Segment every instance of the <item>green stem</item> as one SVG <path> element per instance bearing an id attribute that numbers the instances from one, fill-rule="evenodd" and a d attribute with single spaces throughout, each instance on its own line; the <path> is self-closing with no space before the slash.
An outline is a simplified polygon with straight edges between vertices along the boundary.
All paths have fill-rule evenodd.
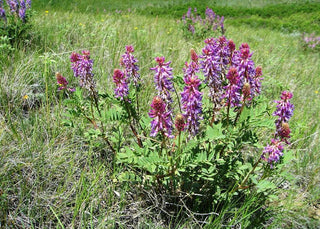
<path id="1" fill-rule="evenodd" d="M 240 185 L 234 188 L 231 192 L 232 193 L 238 190 L 239 189 L 243 189 L 249 177 L 255 170 L 258 164 L 260 163 L 261 159 L 260 157 L 259 160 L 255 163 L 253 167 L 246 176 L 240 184 Z"/>

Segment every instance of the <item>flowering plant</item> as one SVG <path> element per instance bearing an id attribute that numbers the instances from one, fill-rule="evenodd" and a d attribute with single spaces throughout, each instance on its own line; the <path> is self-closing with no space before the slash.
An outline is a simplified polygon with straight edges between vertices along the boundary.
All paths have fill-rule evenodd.
<path id="1" fill-rule="evenodd" d="M 6 36 L 10 39 L 11 45 L 16 44 L 25 40 L 29 39 L 28 31 L 30 31 L 31 27 L 29 21 L 31 14 L 30 10 L 31 8 L 31 0 L 7 0 L 5 5 L 2 0 L 0 2 L 0 34 Z"/>
<path id="2" fill-rule="evenodd" d="M 98 93 L 95 87 L 93 64 L 89 51 L 83 51 L 82 54 L 72 53 L 71 59 L 74 76 L 79 78 L 80 86 L 66 102 L 74 105 L 75 109 L 69 110 L 69 114 L 78 117 L 82 116 L 91 123 L 93 128 L 86 132 L 89 141 L 96 142 L 98 138 L 103 139 L 111 154 L 117 181 L 138 183 L 147 189 L 154 187 L 161 192 L 167 191 L 173 196 L 184 196 L 194 211 L 203 211 L 235 198 L 242 198 L 249 193 L 258 193 L 265 197 L 273 186 L 265 187 L 272 179 L 272 170 L 276 170 L 284 154 L 284 148 L 289 142 L 290 135 L 289 120 L 292 116 L 294 107 L 289 101 L 292 97 L 292 92 L 283 91 L 280 101 L 275 101 L 277 109 L 272 115 L 277 117 L 276 121 L 268 114 L 270 109 L 259 97 L 261 92 L 262 68 L 255 66 L 249 45 L 243 42 L 237 50 L 233 41 L 223 37 L 206 39 L 204 47 L 199 55 L 191 48 L 191 61 L 185 63 L 182 76 L 174 76 L 170 61 L 166 61 L 164 56 L 155 57 L 155 66 L 150 69 L 154 74 L 155 91 L 148 114 L 140 114 L 138 98 L 142 84 L 139 72 L 138 61 L 133 54 L 135 49 L 131 46 L 126 46 L 126 51 L 120 61 L 120 69 L 115 69 L 113 74 L 114 90 L 113 95 Z M 263 149 L 259 143 L 259 131 L 272 129 L 275 122 L 276 130 L 270 144 Z M 105 152 L 105 144 L 100 145 Z"/>
<path id="3" fill-rule="evenodd" d="M 305 48 L 309 48 L 315 50 L 320 50 L 320 36 L 316 36 L 313 32 L 311 35 L 308 35 L 304 33 L 303 36 L 303 43 Z"/>
<path id="4" fill-rule="evenodd" d="M 192 8 L 189 8 L 186 14 L 183 15 L 181 20 L 182 24 L 182 28 L 185 36 L 188 38 L 203 39 L 203 38 L 221 34 L 223 35 L 225 33 L 224 22 L 224 16 L 220 16 L 216 14 L 215 14 L 213 10 L 207 7 L 205 13 L 205 17 L 203 18 L 197 13 L 197 9 L 192 10 Z"/>

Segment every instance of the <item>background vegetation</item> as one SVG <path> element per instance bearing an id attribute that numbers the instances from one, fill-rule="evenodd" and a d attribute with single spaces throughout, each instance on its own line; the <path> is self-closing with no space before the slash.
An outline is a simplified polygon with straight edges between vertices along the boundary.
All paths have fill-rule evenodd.
<path id="1" fill-rule="evenodd" d="M 293 92 L 294 115 L 291 121 L 293 159 L 283 169 L 286 179 L 277 189 L 276 196 L 262 209 L 257 205 L 257 210 L 266 212 L 266 219 L 263 225 L 254 225 L 245 209 L 255 202 L 255 198 L 247 200 L 243 208 L 238 209 L 236 222 L 230 219 L 230 225 L 248 227 L 301 228 L 316 228 L 320 223 L 320 160 L 318 155 L 320 150 L 319 130 L 320 108 L 320 56 L 318 52 L 304 48 L 302 40 L 303 32 L 320 34 L 320 4 L 315 1 L 230 1 L 223 3 L 216 1 L 128 1 L 58 1 L 33 0 L 32 35 L 23 45 L 10 47 L 2 36 L 0 45 L 0 214 L 1 226 L 22 228 L 107 227 L 147 227 L 168 228 L 197 226 L 195 220 L 180 221 L 175 217 L 161 217 L 162 199 L 151 191 L 140 196 L 141 190 L 120 184 L 116 175 L 109 173 L 112 169 L 107 157 L 84 137 L 85 123 L 79 123 L 73 128 L 63 125 L 68 119 L 64 114 L 56 84 L 55 72 L 62 72 L 72 86 L 78 86 L 70 67 L 69 56 L 73 51 L 90 50 L 94 63 L 94 72 L 99 90 L 113 91 L 112 77 L 113 69 L 119 67 L 119 59 L 127 44 L 135 46 L 135 54 L 141 68 L 140 74 L 147 85 L 153 85 L 153 76 L 149 69 L 154 66 L 154 56 L 162 55 L 172 62 L 175 75 L 182 74 L 182 66 L 189 58 L 190 47 L 200 52 L 203 41 L 185 39 L 177 21 L 187 10 L 189 6 L 197 8 L 202 13 L 207 5 L 218 14 L 225 16 L 226 37 L 233 39 L 237 46 L 246 41 L 250 45 L 255 63 L 262 66 L 264 77 L 262 94 L 270 101 L 278 98 L 281 91 L 287 89 Z M 148 111 L 153 92 L 152 86 L 146 88 L 141 102 L 144 112 Z M 217 221 L 209 226 L 222 227 Z M 226 209 L 221 215 L 227 217 L 229 213 Z M 122 9 L 122 13 L 115 12 Z"/>

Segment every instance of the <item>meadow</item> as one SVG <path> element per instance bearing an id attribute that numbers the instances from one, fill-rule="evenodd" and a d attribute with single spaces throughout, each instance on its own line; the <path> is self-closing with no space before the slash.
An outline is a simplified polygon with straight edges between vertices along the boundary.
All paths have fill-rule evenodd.
<path id="1" fill-rule="evenodd" d="M 226 3 L 215 1 L 144 1 L 59 1 L 33 0 L 32 5 L 31 29 L 29 38 L 10 47 L 10 42 L 1 36 L 0 49 L 0 227 L 8 228 L 227 228 L 317 228 L 320 224 L 320 140 L 319 136 L 320 104 L 320 51 L 306 48 L 303 43 L 303 33 L 320 35 L 320 4 L 316 1 L 241 1 L 233 0 Z M 243 201 L 241 206 L 232 207 L 234 203 L 230 202 L 220 209 L 218 217 L 198 218 L 202 213 L 189 212 L 185 210 L 167 207 L 165 194 L 152 189 L 146 189 L 138 182 L 122 182 L 122 175 L 130 166 L 111 163 L 112 157 L 106 143 L 102 143 L 95 135 L 87 131 L 89 125 L 87 121 L 71 115 L 63 102 L 66 98 L 57 90 L 56 72 L 62 73 L 72 87 L 78 87 L 78 79 L 74 77 L 71 69 L 70 56 L 73 52 L 79 53 L 83 50 L 90 50 L 90 56 L 94 61 L 93 70 L 98 92 L 112 94 L 114 89 L 113 70 L 119 67 L 119 61 L 125 50 L 126 45 L 134 45 L 134 55 L 139 61 L 141 79 L 145 85 L 140 95 L 141 113 L 147 114 L 154 94 L 153 73 L 150 69 L 155 66 L 155 57 L 164 56 L 171 64 L 174 76 L 182 76 L 184 64 L 190 60 L 190 48 L 200 54 L 204 44 L 203 40 L 184 37 L 179 21 L 189 7 L 195 7 L 202 13 L 208 5 L 218 14 L 225 16 L 226 37 L 233 40 L 237 47 L 246 42 L 254 53 L 252 58 L 257 65 L 262 66 L 263 76 L 261 97 L 274 110 L 273 100 L 278 100 L 283 89 L 293 92 L 294 114 L 290 122 L 291 133 L 290 156 L 278 170 L 279 178 L 270 198 L 261 205 L 254 195 Z M 262 142 L 260 150 L 268 143 L 268 130 L 262 129 L 257 132 Z M 255 220 L 256 214 L 262 217 Z"/>

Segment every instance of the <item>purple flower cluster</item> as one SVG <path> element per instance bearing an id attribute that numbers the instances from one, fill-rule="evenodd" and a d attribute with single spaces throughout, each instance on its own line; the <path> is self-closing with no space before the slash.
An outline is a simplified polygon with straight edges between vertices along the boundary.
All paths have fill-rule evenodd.
<path id="1" fill-rule="evenodd" d="M 304 33 L 304 37 L 303 39 L 305 43 L 309 48 L 314 49 L 317 47 L 320 47 L 320 36 L 316 37 L 314 33 L 312 34 L 308 36 L 307 37 Z"/>
<path id="2" fill-rule="evenodd" d="M 237 107 L 241 106 L 240 99 L 240 90 L 241 88 L 239 87 L 240 77 L 236 68 L 235 67 L 231 67 L 228 72 L 226 78 L 228 79 L 229 83 L 227 86 L 223 87 L 225 89 L 225 93 L 221 97 L 226 99 L 226 105 L 232 107 Z"/>
<path id="3" fill-rule="evenodd" d="M 206 46 L 203 48 L 201 57 L 200 65 L 205 77 L 205 82 L 209 87 L 209 96 L 212 101 L 214 105 L 214 112 L 220 110 L 222 106 L 223 92 L 224 94 L 223 88 L 223 84 L 226 79 L 225 78 L 226 72 L 230 65 L 232 57 L 234 50 L 234 45 L 233 40 L 227 41 L 225 37 L 218 38 L 210 38 L 205 40 Z"/>
<path id="4" fill-rule="evenodd" d="M 199 15 L 197 13 L 197 9 L 195 8 L 192 13 L 192 8 L 188 8 L 188 9 L 187 13 L 182 16 L 182 21 L 187 27 L 188 31 L 192 33 L 193 34 L 196 32 L 195 29 L 198 26 L 210 31 L 217 31 L 219 25 L 222 32 L 223 34 L 224 32 L 224 18 L 223 16 L 221 17 L 213 12 L 213 10 L 207 7 L 205 12 L 205 16 L 206 15 L 204 19 Z"/>
<path id="5" fill-rule="evenodd" d="M 293 95 L 291 92 L 287 91 L 283 91 L 281 96 L 281 100 L 277 101 L 274 102 L 277 103 L 277 108 L 275 112 L 273 114 L 274 116 L 278 116 L 278 118 L 275 122 L 276 126 L 276 130 L 275 137 L 278 137 L 286 142 L 289 137 L 290 131 L 288 123 L 289 119 L 292 117 L 294 109 L 294 105 L 290 103 L 289 99 L 291 99 Z"/>
<path id="6" fill-rule="evenodd" d="M 222 106 L 241 107 L 246 101 L 250 101 L 261 93 L 261 81 L 262 71 L 260 66 L 256 68 L 251 58 L 252 54 L 247 43 L 243 43 L 238 50 L 235 49 L 235 45 L 232 40 L 228 40 L 223 36 L 219 38 L 210 38 L 205 40 L 206 45 L 202 51 L 202 54 L 200 64 L 205 77 L 205 81 L 209 87 L 209 95 L 214 105 L 214 113 L 220 110 Z M 224 98 L 226 102 L 223 104 Z"/>
<path id="7" fill-rule="evenodd" d="M 128 84 L 128 78 L 125 73 L 124 73 L 120 70 L 115 68 L 113 77 L 113 81 L 116 85 L 116 87 L 114 90 L 116 99 L 117 98 L 121 97 L 119 98 L 122 100 L 125 98 L 123 97 L 127 97 L 129 93 Z"/>
<path id="8" fill-rule="evenodd" d="M 283 142 L 276 139 L 271 139 L 271 144 L 266 146 L 263 151 L 261 158 L 269 163 L 271 167 L 272 168 L 274 164 L 275 163 L 280 160 L 280 157 L 283 156 L 283 152 L 284 148 L 283 146 Z"/>
<path id="9" fill-rule="evenodd" d="M 173 78 L 172 73 L 172 68 L 170 67 L 169 66 L 171 62 L 165 62 L 165 57 L 156 57 L 155 59 L 158 64 L 156 67 L 149 69 L 155 71 L 154 80 L 156 88 L 158 92 L 158 97 L 159 95 L 161 99 L 162 98 L 165 103 L 170 104 L 172 103 L 171 92 L 174 91 L 173 85 L 171 79 Z"/>
<path id="10" fill-rule="evenodd" d="M 151 122 L 151 132 L 150 136 L 155 137 L 159 131 L 164 135 L 170 138 L 173 138 L 172 131 L 172 121 L 171 117 L 172 115 L 170 109 L 167 109 L 167 106 L 165 102 L 159 96 L 155 96 L 157 97 L 154 97 L 152 102 L 151 104 L 151 108 L 152 108 L 149 112 L 149 116 L 154 119 Z"/>
<path id="11" fill-rule="evenodd" d="M 139 68 L 137 64 L 135 64 L 139 61 L 135 58 L 133 54 L 134 50 L 133 46 L 129 45 L 130 46 L 126 46 L 126 50 L 125 54 L 121 56 L 120 62 L 120 66 L 124 67 L 124 71 L 117 69 L 114 70 L 113 81 L 116 85 L 116 87 L 114 91 L 115 93 L 115 97 L 118 98 L 120 97 L 121 101 L 122 100 L 129 95 L 129 82 L 133 82 L 136 87 L 138 87 L 140 82 Z"/>
<path id="12" fill-rule="evenodd" d="M 79 77 L 80 87 L 86 88 L 88 90 L 93 93 L 95 90 L 95 83 L 93 78 L 94 74 L 92 73 L 93 61 L 90 57 L 90 53 L 87 49 L 81 52 L 83 55 L 73 52 L 71 55 L 70 59 L 72 64 L 71 68 L 72 68 L 75 77 Z"/>
<path id="13" fill-rule="evenodd" d="M 28 1 L 22 0 L 6 0 L 7 4 L 9 7 L 11 15 L 13 15 L 20 18 L 25 24 L 26 21 L 26 13 L 27 9 L 31 8 L 31 0 L 26 0 Z M 7 19 L 6 14 L 2 1 L 0 3 L 0 18 L 2 18 L 6 23 Z"/>
<path id="14" fill-rule="evenodd" d="M 65 77 L 64 77 L 58 72 L 57 71 L 56 76 L 57 83 L 59 86 L 58 90 L 60 91 L 62 90 L 66 90 L 70 92 L 74 92 L 76 90 L 73 88 L 69 88 L 67 85 L 69 84 Z"/>
<path id="15" fill-rule="evenodd" d="M 240 81 L 239 87 L 242 89 L 247 82 L 250 86 L 250 94 L 246 96 L 246 98 L 242 97 L 242 101 L 249 100 L 249 101 L 260 94 L 261 90 L 262 71 L 260 67 L 255 68 L 254 62 L 251 58 L 253 53 L 250 53 L 250 48 L 248 44 L 244 43 L 240 46 L 239 51 L 235 51 L 235 52 L 232 58 L 232 65 L 236 67 L 238 71 L 241 80 Z"/>
<path id="16" fill-rule="evenodd" d="M 3 9 L 1 3 L 0 5 L 0 18 L 2 18 L 5 22 L 6 23 L 7 22 L 6 13 L 4 7 Z"/>
<path id="17" fill-rule="evenodd" d="M 139 72 L 138 74 L 139 68 L 137 64 L 135 64 L 139 61 L 133 56 L 135 55 L 131 54 L 135 51 L 134 50 L 133 46 L 126 46 L 126 51 L 124 55 L 122 55 L 122 57 L 120 61 L 120 63 L 125 69 L 125 73 L 128 78 L 133 81 L 135 86 L 138 87 L 139 85 L 140 77 Z"/>
<path id="18" fill-rule="evenodd" d="M 288 122 L 291 117 L 292 117 L 294 108 L 293 104 L 291 104 L 289 100 L 293 97 L 292 93 L 288 91 L 283 91 L 281 96 L 281 100 L 274 102 L 277 103 L 277 108 L 273 115 L 279 117 L 275 122 L 276 127 L 276 131 L 273 139 L 271 139 L 271 144 L 266 146 L 262 154 L 261 158 L 269 163 L 271 167 L 278 161 L 283 154 L 283 143 L 289 144 L 288 140 L 290 137 L 291 130 L 290 130 Z"/>
<path id="19" fill-rule="evenodd" d="M 191 53 L 191 60 L 190 64 L 186 63 L 186 67 L 184 70 L 184 81 L 186 85 L 183 92 L 182 91 L 181 96 L 182 110 L 184 111 L 183 115 L 186 121 L 186 128 L 190 135 L 194 136 L 198 133 L 199 127 L 199 120 L 203 119 L 201 118 L 202 108 L 202 94 L 199 90 L 199 85 L 200 87 L 201 82 L 196 73 L 199 72 L 198 57 L 194 50 L 192 48 Z"/>

